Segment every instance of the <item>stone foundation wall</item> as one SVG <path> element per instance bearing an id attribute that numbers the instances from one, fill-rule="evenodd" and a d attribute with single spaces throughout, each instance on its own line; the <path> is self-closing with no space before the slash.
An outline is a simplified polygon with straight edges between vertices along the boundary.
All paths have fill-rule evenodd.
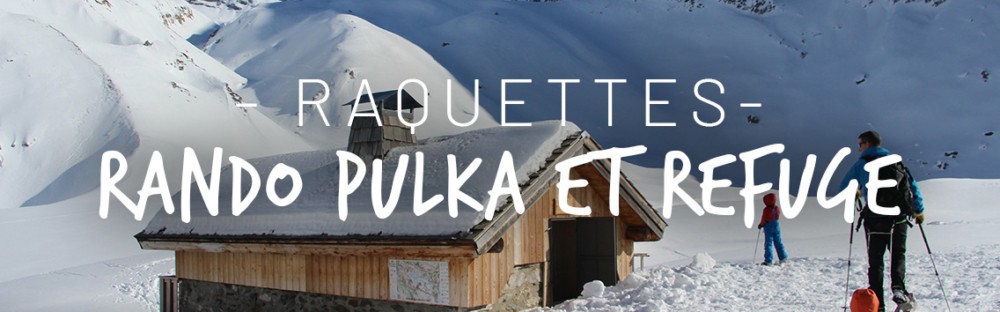
<path id="1" fill-rule="evenodd" d="M 487 308 L 489 311 L 518 311 L 542 305 L 543 285 L 543 264 L 537 263 L 518 266 L 514 267 L 510 275 L 506 286 L 497 302 Z"/>
<path id="2" fill-rule="evenodd" d="M 178 311 L 244 311 L 248 312 L 263 311 L 333 311 L 344 312 L 367 311 L 409 311 L 422 312 L 467 311 L 471 310 L 482 311 L 517 311 L 540 306 L 543 301 L 543 263 L 518 266 L 514 268 L 500 297 L 496 303 L 479 309 L 474 309 L 395 301 L 360 298 L 281 290 L 248 286 L 218 283 L 184 279 L 180 279 L 178 285 Z"/>
<path id="3" fill-rule="evenodd" d="M 179 311 L 243 311 L 247 312 L 264 311 L 331 311 L 344 312 L 367 311 L 413 311 L 422 312 L 467 311 L 468 309 L 453 307 L 395 301 L 378 300 L 281 290 L 265 288 L 181 279 L 178 286 Z"/>

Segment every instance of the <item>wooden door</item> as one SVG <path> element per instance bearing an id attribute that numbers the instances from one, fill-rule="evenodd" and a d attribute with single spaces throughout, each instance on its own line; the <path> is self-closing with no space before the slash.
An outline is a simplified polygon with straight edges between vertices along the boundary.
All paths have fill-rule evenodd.
<path id="1" fill-rule="evenodd" d="M 600 280 L 606 285 L 613 285 L 617 280 L 616 235 L 614 217 L 600 218 L 550 219 L 549 242 L 549 261 L 548 266 L 550 291 L 553 305 L 579 296 L 585 283 L 595 280 Z"/>

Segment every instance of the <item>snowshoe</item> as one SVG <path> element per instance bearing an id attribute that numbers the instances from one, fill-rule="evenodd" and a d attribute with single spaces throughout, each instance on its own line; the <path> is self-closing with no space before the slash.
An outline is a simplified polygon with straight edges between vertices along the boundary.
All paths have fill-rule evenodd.
<path id="1" fill-rule="evenodd" d="M 892 292 L 892 301 L 899 305 L 906 303 L 909 299 L 906 292 L 904 290 L 900 289 L 893 289 Z"/>
<path id="2" fill-rule="evenodd" d="M 895 311 L 898 312 L 909 312 L 917 310 L 917 303 L 914 297 L 910 292 L 905 295 L 906 302 L 897 304 Z"/>

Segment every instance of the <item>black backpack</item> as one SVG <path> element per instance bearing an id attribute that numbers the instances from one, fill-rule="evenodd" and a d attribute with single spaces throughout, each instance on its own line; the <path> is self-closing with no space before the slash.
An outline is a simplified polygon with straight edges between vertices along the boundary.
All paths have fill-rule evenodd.
<path id="1" fill-rule="evenodd" d="M 879 168 L 877 179 L 882 180 L 896 180 L 896 187 L 880 188 L 874 201 L 880 206 L 885 207 L 891 207 L 898 206 L 901 213 L 897 216 L 884 215 L 873 213 L 867 205 L 862 213 L 862 217 L 905 218 L 911 215 L 915 208 L 915 196 L 910 184 L 912 177 L 907 167 L 899 162 Z M 870 155 L 862 158 L 869 162 L 881 157 L 876 155 Z"/>

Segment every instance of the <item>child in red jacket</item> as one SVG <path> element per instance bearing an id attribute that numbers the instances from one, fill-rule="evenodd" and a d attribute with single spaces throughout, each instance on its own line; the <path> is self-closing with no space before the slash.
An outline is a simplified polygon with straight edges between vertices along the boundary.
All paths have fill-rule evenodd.
<path id="1" fill-rule="evenodd" d="M 780 214 L 780 209 L 776 204 L 776 195 L 773 193 L 767 193 L 763 199 L 765 206 L 758 229 L 763 229 L 765 234 L 764 261 L 761 265 L 771 265 L 773 258 L 771 249 L 773 245 L 777 252 L 779 262 L 775 264 L 783 263 L 787 258 L 787 254 L 782 243 L 780 227 L 778 221 Z"/>

